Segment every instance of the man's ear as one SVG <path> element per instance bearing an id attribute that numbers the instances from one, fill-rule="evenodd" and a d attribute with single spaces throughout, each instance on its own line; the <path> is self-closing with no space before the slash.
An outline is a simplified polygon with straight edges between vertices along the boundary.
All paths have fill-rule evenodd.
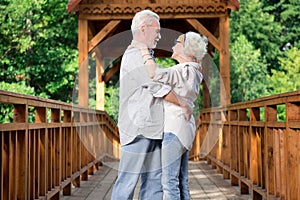
<path id="1" fill-rule="evenodd" d="M 145 31 L 146 26 L 144 25 L 143 24 L 140 28 L 141 32 L 144 33 Z"/>

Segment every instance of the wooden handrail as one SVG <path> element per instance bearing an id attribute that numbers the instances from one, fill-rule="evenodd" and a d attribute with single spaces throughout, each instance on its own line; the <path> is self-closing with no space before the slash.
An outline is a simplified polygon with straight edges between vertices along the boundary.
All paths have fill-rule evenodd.
<path id="1" fill-rule="evenodd" d="M 217 131 L 219 135 L 219 139 L 205 158 L 211 165 L 217 169 L 219 173 L 222 173 L 225 179 L 230 179 L 232 185 L 239 186 L 241 193 L 252 193 L 252 200 L 263 199 L 300 199 L 300 113 L 300 91 L 296 91 L 248 101 L 215 108 L 205 109 L 201 111 L 198 121 L 198 128 L 191 155 L 197 155 L 201 154 L 201 147 L 206 137 L 213 135 Z M 279 120 L 279 107 L 284 110 L 285 116 L 283 120 Z"/>
<path id="2" fill-rule="evenodd" d="M 93 173 L 98 167 L 104 157 L 119 158 L 119 138 L 118 131 L 114 122 L 104 111 L 95 110 L 58 101 L 32 96 L 9 92 L 0 90 L 0 104 L 8 104 L 12 106 L 14 115 L 13 122 L 0 124 L 0 147 L 1 151 L 0 176 L 0 200 L 13 199 L 59 199 L 60 194 L 67 195 L 71 195 L 72 185 L 76 186 L 80 186 L 80 180 L 88 180 L 88 175 Z M 29 122 L 29 116 L 33 114 L 28 109 L 34 110 L 33 117 L 35 122 Z M 96 149 L 89 149 L 87 145 L 91 141 Z"/>

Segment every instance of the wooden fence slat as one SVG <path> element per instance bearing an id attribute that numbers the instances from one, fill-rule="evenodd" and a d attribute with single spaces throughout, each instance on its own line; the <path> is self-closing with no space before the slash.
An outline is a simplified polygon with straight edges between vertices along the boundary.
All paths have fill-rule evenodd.
<path id="1" fill-rule="evenodd" d="M 40 154 L 39 159 L 39 164 L 40 168 L 39 173 L 39 192 L 38 190 L 39 196 L 44 196 L 46 195 L 47 187 L 47 183 L 48 167 L 47 158 L 48 156 L 47 145 L 48 140 L 47 139 L 47 129 L 41 129 L 38 143 L 39 143 L 39 150 Z"/>
<path id="2" fill-rule="evenodd" d="M 275 192 L 276 196 L 279 196 L 280 194 L 280 186 L 281 188 L 280 181 L 281 183 L 280 176 L 280 162 L 279 145 L 279 130 L 275 129 L 273 132 L 274 138 L 274 158 L 275 176 Z"/>
<path id="3" fill-rule="evenodd" d="M 280 180 L 281 180 L 280 185 L 281 185 L 280 196 L 282 199 L 286 199 L 286 176 L 282 176 L 282 174 L 286 174 L 287 173 L 286 168 L 287 163 L 286 154 L 286 148 L 285 144 L 286 140 L 286 135 L 285 131 L 281 130 L 279 130 L 279 141 L 280 165 L 280 175 L 281 173 Z"/>
<path id="4" fill-rule="evenodd" d="M 291 129 L 287 130 L 287 145 L 288 143 L 287 150 L 287 164 L 288 162 L 287 169 L 288 173 L 287 174 L 287 181 L 288 179 L 287 186 L 287 190 L 288 188 L 287 195 L 287 199 L 295 200 L 298 199 L 299 189 L 299 183 L 300 185 L 299 178 L 299 131 L 293 130 L 294 129 Z"/>

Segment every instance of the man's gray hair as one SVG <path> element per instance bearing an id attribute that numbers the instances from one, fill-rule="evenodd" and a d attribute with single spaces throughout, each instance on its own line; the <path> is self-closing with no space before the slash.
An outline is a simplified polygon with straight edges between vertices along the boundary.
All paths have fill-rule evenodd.
<path id="1" fill-rule="evenodd" d="M 197 62 L 201 62 L 204 56 L 206 55 L 207 51 L 208 40 L 205 36 L 201 36 L 200 34 L 193 32 L 189 32 L 185 34 L 185 38 L 184 47 L 183 51 L 185 55 L 190 56 L 191 56 L 197 60 Z"/>
<path id="2" fill-rule="evenodd" d="M 155 13 L 149 10 L 143 10 L 135 14 L 134 18 L 132 19 L 131 30 L 133 35 L 139 30 L 142 25 L 151 25 L 154 19 L 160 20 L 158 19 L 160 19 L 158 15 Z"/>

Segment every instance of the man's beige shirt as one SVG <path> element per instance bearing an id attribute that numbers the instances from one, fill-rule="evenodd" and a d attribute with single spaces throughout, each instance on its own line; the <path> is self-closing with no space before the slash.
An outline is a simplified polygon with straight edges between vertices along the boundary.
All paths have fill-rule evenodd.
<path id="1" fill-rule="evenodd" d="M 137 47 L 144 45 L 133 40 L 131 44 L 124 53 L 121 63 L 120 72 L 120 91 L 119 108 L 118 125 L 121 145 L 125 145 L 133 141 L 138 136 L 142 136 L 151 139 L 162 139 L 162 135 L 164 126 L 163 113 L 163 101 L 162 97 L 169 93 L 172 87 L 153 82 L 149 77 L 140 51 Z"/>

